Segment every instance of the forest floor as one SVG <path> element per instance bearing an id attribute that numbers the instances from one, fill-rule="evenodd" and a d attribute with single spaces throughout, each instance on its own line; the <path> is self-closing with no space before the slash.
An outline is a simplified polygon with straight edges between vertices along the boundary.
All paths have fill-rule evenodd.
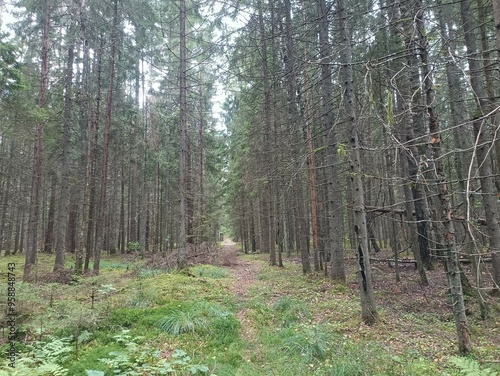
<path id="1" fill-rule="evenodd" d="M 381 262 L 373 263 L 373 275 L 380 318 L 373 327 L 361 323 L 354 260 L 348 260 L 348 282 L 346 286 L 332 284 L 321 272 L 302 275 L 299 257 L 284 258 L 284 268 L 270 267 L 266 255 L 241 253 L 237 244 L 226 240 L 216 250 L 206 246 L 191 252 L 191 267 L 179 272 L 169 268 L 171 260 L 165 256 L 145 257 L 138 255 L 110 256 L 102 260 L 100 276 L 82 277 L 74 276 L 64 284 L 52 280 L 50 272 L 53 256 L 40 255 L 37 281 L 30 283 L 15 281 L 15 324 L 5 315 L 1 319 L 0 352 L 8 366 L 7 352 L 13 347 L 18 374 L 7 367 L 0 369 L 0 375 L 158 375 L 168 372 L 175 375 L 355 375 L 435 375 L 500 374 L 500 304 L 490 296 L 491 317 L 483 321 L 479 316 L 475 297 L 467 297 L 468 320 L 474 347 L 473 353 L 467 358 L 457 358 L 454 327 L 444 274 L 440 265 L 428 273 L 429 286 L 420 286 L 415 268 L 409 264 L 400 269 L 401 280 L 396 283 L 393 266 Z M 7 280 L 9 266 L 15 265 L 14 274 L 21 274 L 23 261 L 21 255 L 0 258 L 0 278 Z M 1 312 L 7 313 L 8 283 L 0 286 Z M 9 331 L 14 327 L 18 332 L 17 339 L 9 340 Z"/>

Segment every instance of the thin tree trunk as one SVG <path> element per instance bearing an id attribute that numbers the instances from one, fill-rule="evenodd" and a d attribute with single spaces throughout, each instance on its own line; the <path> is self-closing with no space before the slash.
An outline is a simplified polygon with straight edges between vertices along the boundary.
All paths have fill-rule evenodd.
<path id="1" fill-rule="evenodd" d="M 51 184 L 49 204 L 49 208 L 47 220 L 47 227 L 45 235 L 45 239 L 43 251 L 45 253 L 52 253 L 54 245 L 54 234 L 55 212 L 56 202 L 57 180 L 57 174 L 53 169 L 50 174 L 51 176 Z"/>
<path id="2" fill-rule="evenodd" d="M 82 135 L 81 152 L 81 170 L 85 169 L 85 175 L 83 193 L 83 200 L 81 206 L 81 219 L 80 224 L 81 228 L 78 232 L 78 245 L 75 251 L 75 274 L 81 274 L 83 270 L 84 258 L 83 250 L 85 245 L 85 232 L 88 210 L 88 206 L 90 175 L 90 162 L 89 155 L 91 147 L 90 143 L 89 122 L 89 112 L 91 111 L 90 100 L 90 88 L 91 84 L 90 75 L 90 66 L 91 62 L 87 31 L 87 12 L 86 1 L 82 0 L 80 3 L 79 15 L 80 13 L 80 27 L 81 41 L 83 48 L 83 59 L 81 63 L 83 67 L 82 72 L 82 83 L 80 88 L 81 92 L 77 97 L 77 102 L 79 106 L 79 118 L 80 130 Z"/>
<path id="3" fill-rule="evenodd" d="M 112 110 L 113 88 L 115 72 L 116 46 L 118 35 L 118 0 L 114 0 L 113 5 L 113 21 L 111 37 L 111 46 L 109 67 L 108 88 L 106 104 L 106 116 L 103 141 L 103 153 L 102 158 L 101 181 L 99 209 L 99 221 L 96 227 L 96 248 L 94 254 L 94 260 L 93 271 L 95 275 L 98 275 L 100 270 L 100 255 L 104 244 L 103 233 L 103 228 L 106 224 L 107 194 L 108 166 L 109 154 L 109 141 L 111 128 Z"/>
<path id="4" fill-rule="evenodd" d="M 317 212 L 316 183 L 316 177 L 313 142 L 312 135 L 312 116 L 311 116 L 309 91 L 305 92 L 306 98 L 305 109 L 307 140 L 307 161 L 309 177 L 309 193 L 311 213 L 313 244 L 313 251 L 314 271 L 320 271 L 318 248 L 318 226 L 317 221 L 318 217 Z M 304 70 L 304 86 L 307 87 L 309 86 L 307 74 L 307 70 Z"/>
<path id="5" fill-rule="evenodd" d="M 489 245 L 492 256 L 492 274 L 494 283 L 498 289 L 500 285 L 500 232 L 499 215 L 497 205 L 496 190 L 491 159 L 489 153 L 492 138 L 488 128 L 488 120 L 484 111 L 488 108 L 481 80 L 481 70 L 479 64 L 479 58 L 480 54 L 477 49 L 472 16 L 470 0 L 463 0 L 460 3 L 462 21 L 467 52 L 471 87 L 474 92 L 476 103 L 478 107 L 478 113 L 472 121 L 476 142 L 475 152 L 476 152 L 482 195 L 481 195 L 485 212 L 487 228 L 487 233 L 489 237 Z"/>
<path id="6" fill-rule="evenodd" d="M 339 165 L 337 132 L 334 126 L 335 122 L 335 115 L 333 111 L 333 88 L 331 67 L 330 63 L 332 58 L 329 36 L 329 31 L 330 23 L 328 19 L 329 12 L 325 0 L 318 0 L 317 4 L 318 10 L 319 34 L 321 69 L 322 125 L 327 134 L 326 164 L 327 194 L 328 232 L 328 244 L 331 262 L 330 271 L 330 278 L 345 285 L 346 281 L 346 273 L 344 259 L 343 238 L 344 240 L 343 223 L 343 202 L 341 189 Z"/>
<path id="7" fill-rule="evenodd" d="M 188 167 L 188 143 L 187 120 L 187 85 L 186 81 L 187 71 L 186 48 L 186 0 L 180 0 L 180 70 L 179 75 L 180 97 L 180 151 L 179 159 L 180 167 L 180 223 L 178 253 L 178 268 L 181 269 L 186 266 L 187 239 L 188 215 L 188 184 L 187 180 L 189 177 L 186 170 Z"/>
<path id="8" fill-rule="evenodd" d="M 28 280 L 31 278 L 32 268 L 37 263 L 38 243 L 38 228 L 40 205 L 40 197 L 42 181 L 43 145 L 44 123 L 40 119 L 35 126 L 35 131 L 33 167 L 28 225 L 28 240 L 24 270 L 24 280 Z M 41 73 L 40 88 L 38 98 L 38 105 L 41 109 L 46 108 L 47 104 L 46 98 L 49 80 L 49 57 L 50 43 L 51 13 L 51 0 L 44 0 L 43 30 L 41 60 Z"/>
<path id="9" fill-rule="evenodd" d="M 362 176 L 359 135 L 361 130 L 359 121 L 356 115 L 354 92 L 353 85 L 352 50 L 350 36 L 348 28 L 347 10 L 344 0 L 338 0 L 338 17 L 342 47 L 340 55 L 342 79 L 344 94 L 344 106 L 347 118 L 347 123 L 351 129 L 350 142 L 352 150 L 350 160 L 351 179 L 355 191 L 353 196 L 354 202 L 353 206 L 355 227 L 356 243 L 355 247 L 359 266 L 358 274 L 360 286 L 360 290 L 362 313 L 362 319 L 367 325 L 371 325 L 376 321 L 378 316 L 375 301 L 371 272 L 370 259 L 368 249 L 368 238 L 366 218 L 366 210 L 364 200 L 364 190 Z"/>
<path id="10" fill-rule="evenodd" d="M 69 210 L 69 191 L 70 167 L 69 154 L 72 118 L 71 114 L 72 110 L 72 97 L 73 75 L 74 53 L 74 30 L 73 21 L 69 31 L 69 40 L 65 83 L 64 108 L 63 114 L 62 137 L 62 152 L 61 175 L 61 189 L 58 204 L 58 209 L 57 226 L 55 242 L 55 255 L 54 272 L 64 269 L 65 249 L 65 238 L 67 230 L 67 225 Z"/>
<path id="11" fill-rule="evenodd" d="M 449 283 L 458 342 L 459 352 L 465 355 L 469 353 L 472 348 L 470 333 L 468 329 L 465 308 L 461 279 L 461 274 L 459 258 L 459 251 L 456 244 L 454 224 L 452 218 L 452 208 L 450 202 L 450 195 L 447 182 L 446 182 L 441 152 L 441 137 L 437 113 L 435 109 L 435 99 L 432 74 L 428 63 L 427 40 L 424 27 L 423 14 L 423 9 L 421 0 L 417 0 L 415 4 L 417 11 L 415 20 L 418 34 L 422 73 L 425 93 L 425 99 L 427 110 L 429 131 L 431 138 L 431 149 L 433 153 L 435 172 L 435 176 L 439 200 L 440 223 L 438 223 L 439 229 L 443 233 L 444 246 L 446 261 L 446 269 Z"/>

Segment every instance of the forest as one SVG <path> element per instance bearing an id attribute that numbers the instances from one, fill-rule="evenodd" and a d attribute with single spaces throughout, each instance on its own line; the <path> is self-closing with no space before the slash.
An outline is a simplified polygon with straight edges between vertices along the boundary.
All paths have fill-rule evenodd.
<path id="1" fill-rule="evenodd" d="M 500 0 L 5 0 L 0 2 L 0 308 L 2 375 L 271 375 L 498 375 L 500 367 Z"/>

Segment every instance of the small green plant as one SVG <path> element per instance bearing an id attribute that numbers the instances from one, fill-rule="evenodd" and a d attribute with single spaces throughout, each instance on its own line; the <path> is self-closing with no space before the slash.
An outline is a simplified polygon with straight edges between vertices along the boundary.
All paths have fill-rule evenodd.
<path id="1" fill-rule="evenodd" d="M 140 251 L 141 247 L 141 246 L 140 242 L 129 242 L 126 247 L 127 251 L 131 251 L 135 252 Z"/>
<path id="2" fill-rule="evenodd" d="M 152 268 L 142 267 L 140 267 L 136 269 L 136 273 L 137 277 L 142 279 L 155 277 L 159 275 L 163 274 L 167 271 L 164 270 Z"/>
<path id="3" fill-rule="evenodd" d="M 32 361 L 26 358 L 21 358 L 17 364 L 15 368 L 3 367 L 0 370 L 0 376 L 65 376 L 68 374 L 68 370 L 56 364 L 52 363 L 48 363 L 38 364 L 34 365 Z"/>
<path id="4" fill-rule="evenodd" d="M 450 363 L 457 367 L 464 376 L 498 376 L 498 373 L 488 368 L 481 369 L 480 365 L 475 359 L 463 357 L 450 357 Z"/>
<path id="5" fill-rule="evenodd" d="M 145 287 L 141 280 L 136 289 L 134 289 L 134 294 L 132 294 L 128 300 L 128 305 L 132 307 L 139 308 L 145 308 L 150 307 L 155 305 L 160 302 L 160 297 L 157 291 L 150 287 Z"/>
<path id="6" fill-rule="evenodd" d="M 69 356 L 75 348 L 71 345 L 72 337 L 56 338 L 50 335 L 46 341 L 37 341 L 30 345 L 27 345 L 28 352 L 21 354 L 15 364 L 15 368 L 11 368 L 4 366 L 0 371 L 0 376 L 8 376 L 12 375 L 25 376 L 63 376 L 67 375 L 67 369 L 63 368 L 60 364 L 64 362 Z"/>
<path id="7" fill-rule="evenodd" d="M 99 288 L 98 292 L 105 296 L 110 294 L 116 291 L 116 288 L 111 284 L 102 284 L 100 290 Z"/>
<path id="8" fill-rule="evenodd" d="M 201 374 L 206 374 L 210 371 L 206 365 L 193 363 L 190 356 L 185 352 L 181 350 L 176 350 L 170 355 L 171 360 L 167 361 L 160 351 L 150 349 L 140 345 L 139 341 L 142 337 L 132 337 L 129 330 L 123 330 L 120 334 L 113 336 L 116 343 L 123 349 L 109 352 L 109 357 L 100 359 L 110 370 L 114 374 L 126 376 L 149 374 L 154 375 L 166 374 L 181 375 L 188 374 L 192 375 Z M 94 370 L 86 370 L 87 376 L 103 376 L 105 372 Z"/>

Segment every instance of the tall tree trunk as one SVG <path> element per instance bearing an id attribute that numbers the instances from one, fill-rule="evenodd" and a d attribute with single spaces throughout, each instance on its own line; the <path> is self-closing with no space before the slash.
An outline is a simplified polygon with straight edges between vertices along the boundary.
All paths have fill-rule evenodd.
<path id="1" fill-rule="evenodd" d="M 432 269 L 432 265 L 429 240 L 431 235 L 429 207 L 424 187 L 423 179 L 426 173 L 422 168 L 420 157 L 425 155 L 427 148 L 426 143 L 417 143 L 416 138 L 424 135 L 424 121 L 420 83 L 420 73 L 418 69 L 418 42 L 415 33 L 413 20 L 416 16 L 412 1 L 408 0 L 403 3 L 402 13 L 411 15 L 404 21 L 405 29 L 404 33 L 408 72 L 405 84 L 406 90 L 404 101 L 405 109 L 407 113 L 405 131 L 406 155 L 408 162 L 408 167 L 410 186 L 415 208 L 415 217 L 417 222 L 418 240 L 421 260 L 427 269 Z"/>
<path id="2" fill-rule="evenodd" d="M 87 220 L 90 176 L 90 171 L 89 154 L 91 149 L 89 127 L 89 114 L 91 110 L 90 101 L 91 82 L 90 71 L 91 64 L 90 51 L 88 39 L 87 20 L 87 13 L 86 0 L 82 0 L 79 5 L 81 43 L 83 51 L 83 58 L 81 62 L 82 66 L 82 75 L 81 79 L 80 92 L 76 99 L 79 107 L 79 121 L 80 131 L 82 135 L 80 157 L 80 171 L 85 174 L 81 209 L 80 224 L 81 228 L 78 232 L 77 246 L 75 252 L 75 272 L 80 275 L 83 270 L 85 241 L 86 237 L 85 232 Z"/>
<path id="3" fill-rule="evenodd" d="M 263 192 L 262 196 L 264 201 L 263 206 L 264 209 L 263 214 L 264 224 L 263 228 L 264 234 L 264 247 L 269 251 L 269 256 L 270 264 L 274 266 L 277 264 L 276 259 L 276 255 L 274 233 L 274 206 L 272 189 L 273 185 L 272 180 L 275 178 L 272 176 L 274 163 L 274 157 L 271 151 L 270 134 L 273 126 L 271 116 L 271 96 L 270 73 L 268 57 L 267 37 L 264 26 L 263 5 L 261 0 L 258 4 L 259 25 L 261 56 L 261 67 L 264 96 L 264 100 L 262 106 L 262 115 L 264 120 L 263 129 L 264 140 L 263 144 L 264 152 L 262 156 L 267 159 L 267 163 L 269 167 L 267 174 L 267 181 L 263 188 Z"/>
<path id="4" fill-rule="evenodd" d="M 185 267 L 187 262 L 186 257 L 187 248 L 188 210 L 187 203 L 188 197 L 188 177 L 187 172 L 189 155 L 188 154 L 187 108 L 187 85 L 186 81 L 187 77 L 186 40 L 186 0 L 180 0 L 180 51 L 179 55 L 180 59 L 179 83 L 180 97 L 179 95 L 180 111 L 180 153 L 179 157 L 180 181 L 180 223 L 178 253 L 178 268 L 181 269 Z"/>
<path id="5" fill-rule="evenodd" d="M 24 270 L 24 280 L 28 280 L 31 278 L 32 268 L 37 263 L 38 237 L 38 228 L 40 204 L 40 197 L 42 181 L 43 145 L 44 124 L 43 120 L 38 120 L 35 126 L 34 154 L 33 161 L 33 168 L 28 225 L 28 242 L 27 246 Z M 51 0 L 44 0 L 44 9 L 42 21 L 43 32 L 41 58 L 41 76 L 38 103 L 39 108 L 43 109 L 47 107 L 47 102 L 46 98 L 49 81 L 49 61 L 50 39 L 51 17 Z"/>
<path id="6" fill-rule="evenodd" d="M 205 241 L 205 226 L 206 222 L 205 217 L 205 201 L 204 178 L 204 128 L 205 118 L 204 113 L 205 103 L 202 89 L 203 85 L 202 75 L 200 71 L 199 92 L 200 101 L 199 106 L 199 119 L 198 142 L 199 159 L 198 186 L 199 201 L 198 214 L 199 221 L 198 226 L 198 243 L 200 244 Z"/>
<path id="7" fill-rule="evenodd" d="M 486 98 L 481 79 L 481 71 L 479 63 L 480 54 L 476 45 L 476 37 L 474 31 L 475 26 L 472 17 L 470 0 L 463 0 L 460 3 L 462 21 L 467 52 L 471 87 L 474 92 L 478 110 L 472 122 L 476 139 L 475 148 L 477 159 L 482 195 L 481 195 L 485 212 L 487 232 L 489 239 L 489 247 L 492 254 L 492 271 L 493 281 L 498 289 L 500 285 L 500 232 L 499 215 L 497 205 L 496 190 L 491 159 L 489 153 L 491 145 L 492 139 L 488 124 L 488 118 L 486 115 L 487 105 Z"/>
<path id="8" fill-rule="evenodd" d="M 57 226 L 55 242 L 55 252 L 56 254 L 54 266 L 54 272 L 64 269 L 65 249 L 65 238 L 67 230 L 67 225 L 69 210 L 69 195 L 70 163 L 69 156 L 72 116 L 72 97 L 73 75 L 74 53 L 75 44 L 74 43 L 74 20 L 70 26 L 68 38 L 69 38 L 67 61 L 65 84 L 64 105 L 62 131 L 62 152 L 61 175 L 61 189 L 58 204 L 58 209 Z"/>
<path id="9" fill-rule="evenodd" d="M 406 213 L 410 234 L 410 240 L 412 251 L 417 262 L 417 266 L 422 284 L 428 284 L 424 266 L 430 267 L 428 226 L 429 222 L 427 200 L 422 184 L 418 181 L 420 157 L 415 138 L 415 131 L 414 120 L 421 121 L 421 113 L 416 114 L 412 112 L 414 101 L 419 109 L 419 105 L 412 90 L 419 90 L 419 78 L 418 69 L 413 68 L 415 55 L 414 50 L 412 17 L 403 18 L 400 2 L 389 0 L 389 17 L 391 37 L 397 41 L 396 46 L 407 51 L 405 55 L 408 60 L 405 65 L 402 59 L 397 59 L 393 64 L 389 64 L 390 70 L 395 73 L 391 81 L 397 81 L 400 87 L 393 87 L 397 111 L 402 120 L 398 125 L 400 129 L 397 135 L 403 155 L 401 160 L 403 173 L 406 177 L 403 181 L 403 187 L 405 198 Z M 410 67 L 409 73 L 404 67 Z M 415 220 L 412 216 L 415 211 Z"/>
<path id="10" fill-rule="evenodd" d="M 343 212 L 339 165 L 337 131 L 335 127 L 335 115 L 333 111 L 333 93 L 334 89 L 332 79 L 331 63 L 332 57 L 329 36 L 329 31 L 330 23 L 328 19 L 329 14 L 327 5 L 325 0 L 318 0 L 317 5 L 318 9 L 319 35 L 321 66 L 321 79 L 320 83 L 322 100 L 322 125 L 327 134 L 326 166 L 327 192 L 328 234 L 328 239 L 327 243 L 329 250 L 331 263 L 330 266 L 330 278 L 343 284 L 346 282 L 346 275 L 343 244 L 344 235 L 343 228 Z"/>
<path id="11" fill-rule="evenodd" d="M 107 194 L 108 167 L 109 153 L 109 143 L 111 127 L 114 84 L 116 51 L 116 47 L 118 36 L 118 0 L 114 0 L 113 5 L 113 20 L 111 36 L 111 46 L 109 66 L 108 87 L 106 106 L 106 116 L 103 140 L 103 149 L 101 175 L 101 182 L 100 193 L 98 222 L 96 228 L 96 247 L 93 260 L 94 260 L 93 271 L 95 275 L 98 275 L 100 270 L 100 256 L 104 243 L 103 228 L 106 224 Z"/>
<path id="12" fill-rule="evenodd" d="M 88 212 L 86 220 L 86 230 L 85 249 L 86 249 L 84 265 L 84 272 L 88 274 L 90 261 L 94 253 L 95 246 L 94 239 L 94 231 L 96 219 L 96 208 L 97 170 L 97 154 L 101 103 L 101 84 L 102 62 L 102 58 L 104 46 L 104 38 L 101 34 L 100 39 L 100 45 L 97 51 L 96 99 L 89 123 L 89 138 L 88 152 L 89 154 L 86 175 L 87 184 L 86 191 L 88 194 Z"/>
<path id="13" fill-rule="evenodd" d="M 358 274 L 360 286 L 360 290 L 362 313 L 362 319 L 368 325 L 373 324 L 377 318 L 377 312 L 371 275 L 371 269 L 368 248 L 368 238 L 366 216 L 366 210 L 364 200 L 364 190 L 362 176 L 359 135 L 361 131 L 361 126 L 357 118 L 355 105 L 352 60 L 352 50 L 349 30 L 348 27 L 347 10 L 344 0 L 338 0 L 338 17 L 342 47 L 340 55 L 341 69 L 341 77 L 344 93 L 344 106 L 347 118 L 347 123 L 351 129 L 350 142 L 352 149 L 350 159 L 351 180 L 354 188 L 354 203 L 353 207 L 354 215 L 356 243 L 355 247 L 356 251 L 359 269 Z"/>
<path id="14" fill-rule="evenodd" d="M 47 220 L 47 228 L 45 234 L 45 238 L 43 252 L 46 253 L 52 253 L 54 245 L 54 235 L 55 213 L 56 202 L 57 180 L 57 172 L 52 169 L 50 173 L 51 177 L 51 183 L 49 204 L 49 208 Z"/>
<path id="15" fill-rule="evenodd" d="M 318 248 L 318 226 L 317 221 L 318 217 L 317 212 L 316 183 L 316 175 L 312 130 L 312 122 L 310 93 L 306 90 L 305 111 L 306 132 L 307 138 L 307 162 L 309 178 L 309 194 L 311 214 L 313 245 L 313 254 L 314 270 L 319 272 L 320 266 Z M 307 89 L 309 85 L 308 74 L 306 68 L 304 71 L 304 85 Z M 307 59 L 306 54 L 303 58 Z"/>
<path id="16" fill-rule="evenodd" d="M 419 51 L 425 95 L 425 101 L 427 109 L 429 131 L 431 138 L 431 148 L 433 155 L 439 207 L 440 217 L 439 229 L 442 233 L 446 262 L 446 268 L 452 301 L 453 310 L 457 334 L 459 351 L 463 354 L 469 353 L 472 348 L 470 334 L 467 325 L 461 279 L 461 274 L 459 258 L 459 251 L 456 242 L 454 224 L 452 218 L 452 210 L 448 185 L 446 181 L 441 153 L 441 137 L 437 113 L 435 109 L 435 99 L 433 79 L 428 61 L 427 40 L 423 17 L 423 8 L 421 0 L 417 0 L 415 6 L 417 10 L 415 19 L 419 42 Z"/>

